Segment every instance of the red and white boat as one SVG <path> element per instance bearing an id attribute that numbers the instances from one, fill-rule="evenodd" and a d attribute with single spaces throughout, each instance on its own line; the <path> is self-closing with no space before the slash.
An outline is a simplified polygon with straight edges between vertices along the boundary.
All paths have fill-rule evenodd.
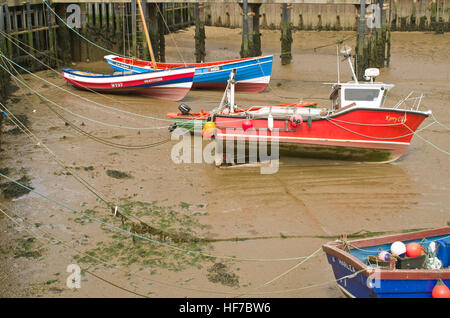
<path id="1" fill-rule="evenodd" d="M 67 82 L 80 89 L 85 89 L 107 93 L 130 94 L 135 94 L 163 99 L 174 101 L 178 101 L 184 98 L 190 90 L 192 86 L 195 68 L 182 68 L 158 71 L 154 71 L 136 74 L 130 74 L 124 73 L 109 75 L 111 74 L 94 73 L 71 69 L 62 69 L 63 76 Z"/>
<path id="2" fill-rule="evenodd" d="M 253 111 L 238 112 L 234 104 L 233 79 L 229 81 L 228 103 L 222 102 L 220 107 L 210 116 L 216 127 L 215 136 L 217 142 L 221 142 L 224 156 L 216 163 L 222 164 L 225 159 L 228 163 L 239 157 L 234 152 L 230 153 L 232 143 L 237 147 L 238 141 L 248 149 L 250 143 L 278 143 L 279 156 L 283 155 L 365 162 L 391 162 L 401 157 L 406 151 L 414 134 L 423 121 L 430 115 L 432 111 L 419 111 L 420 100 L 411 109 L 401 108 L 403 102 L 391 107 L 384 106 L 387 93 L 395 85 L 375 82 L 374 78 L 379 75 L 378 69 L 367 69 L 365 73 L 367 82 L 361 83 L 356 79 L 350 59 L 350 55 L 348 51 L 345 55 L 349 61 L 354 81 L 346 83 L 334 83 L 330 96 L 331 108 L 263 107 Z"/>

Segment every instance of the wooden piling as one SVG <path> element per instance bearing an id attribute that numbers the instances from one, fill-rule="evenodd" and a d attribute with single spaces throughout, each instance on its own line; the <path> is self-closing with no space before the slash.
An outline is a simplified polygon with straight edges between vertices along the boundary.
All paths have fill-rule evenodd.
<path id="1" fill-rule="evenodd" d="M 51 64 L 50 65 L 58 67 L 58 63 L 57 58 L 55 43 L 55 30 L 53 26 L 53 20 L 51 10 L 47 7 L 46 6 L 47 16 L 48 37 L 48 49 L 52 57 L 53 56 L 54 57 L 53 61 L 47 61 Z M 48 5 L 51 6 L 51 4 L 50 0 L 45 0 Z"/>
<path id="2" fill-rule="evenodd" d="M 292 24 L 290 21 L 290 10 L 286 2 L 283 6 L 281 28 L 281 54 L 280 56 L 282 65 L 290 64 L 291 60 L 292 60 L 291 47 L 293 41 L 292 32 Z"/>
<path id="3" fill-rule="evenodd" d="M 136 11 L 136 1 L 138 0 L 131 0 L 131 25 L 132 45 L 131 52 L 133 56 L 136 56 L 137 54 L 137 34 Z"/>
<path id="4" fill-rule="evenodd" d="M 30 0 L 27 0 L 26 3 L 26 7 L 27 15 L 26 15 L 28 34 L 28 43 L 30 47 L 29 49 L 31 54 L 32 53 L 33 53 L 31 48 L 34 47 L 33 39 L 32 24 L 31 13 L 31 9 Z"/>
<path id="5" fill-rule="evenodd" d="M 250 4 L 252 19 L 252 41 L 250 51 L 251 56 L 259 56 L 262 54 L 261 45 L 260 21 L 260 8 L 261 4 Z"/>
<path id="6" fill-rule="evenodd" d="M 195 50 L 196 62 L 199 63 L 204 62 L 206 58 L 205 39 L 206 38 L 205 31 L 205 27 L 203 19 L 200 18 L 200 10 L 199 5 L 200 4 L 196 3 L 194 12 L 195 12 L 195 21 L 196 26 L 195 33 Z"/>
<path id="7" fill-rule="evenodd" d="M 158 23 L 159 39 L 159 43 L 158 60 L 161 62 L 165 62 L 165 32 L 166 26 L 164 20 L 164 3 L 160 3 L 155 5 L 158 12 L 158 20 L 157 18 Z"/>
<path id="8" fill-rule="evenodd" d="M 243 11 L 242 30 L 242 38 L 241 49 L 240 54 L 241 58 L 249 57 L 250 56 L 249 51 L 249 45 L 248 24 L 248 1 L 244 0 L 242 6 Z"/>

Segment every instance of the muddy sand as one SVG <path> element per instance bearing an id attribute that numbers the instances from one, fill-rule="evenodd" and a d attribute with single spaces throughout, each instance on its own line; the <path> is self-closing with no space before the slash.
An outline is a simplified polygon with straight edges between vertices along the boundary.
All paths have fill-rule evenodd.
<path id="1" fill-rule="evenodd" d="M 6 106 L 15 114 L 24 114 L 31 131 L 42 144 L 22 133 L 8 132 L 15 127 L 5 120 L 1 138 L 1 172 L 16 180 L 23 177 L 34 190 L 66 206 L 59 205 L 32 192 L 13 198 L 2 198 L 0 208 L 13 217 L 14 223 L 2 214 L 0 218 L 0 297 L 343 297 L 335 284 L 331 268 L 322 252 L 300 264 L 298 257 L 312 255 L 325 242 L 336 239 L 342 233 L 362 235 L 400 232 L 404 230 L 446 226 L 450 220 L 450 173 L 449 156 L 435 147 L 449 151 L 450 101 L 450 63 L 447 52 L 450 48 L 450 34 L 437 35 L 430 33 L 392 33 L 391 67 L 382 69 L 378 80 L 396 84 L 388 97 L 388 104 L 392 105 L 412 90 L 424 93 L 421 109 L 430 109 L 439 122 L 420 132 L 422 138 L 414 137 L 406 155 L 393 164 L 359 164 L 297 159 L 284 162 L 277 174 L 261 175 L 259 169 L 221 169 L 207 163 L 175 164 L 169 156 L 176 140 L 154 147 L 136 150 L 118 148 L 98 142 L 66 125 L 65 120 L 97 138 L 123 145 L 144 145 L 168 139 L 167 122 L 138 117 L 104 108 L 59 90 L 30 75 L 23 75 L 24 83 L 66 109 L 52 107 L 66 119 L 61 119 L 40 99 L 20 84 Z M 337 80 L 335 42 L 353 34 L 349 32 L 295 32 L 292 63 L 282 67 L 279 57 L 280 52 L 279 31 L 263 30 L 262 35 L 263 54 L 275 56 L 270 88 L 260 94 L 237 93 L 236 100 L 239 105 L 288 103 L 298 101 L 318 101 L 320 105 L 328 106 L 329 83 Z M 51 71 L 41 71 L 37 75 L 83 97 L 117 108 L 148 116 L 165 118 L 166 113 L 176 111 L 179 103 L 142 97 L 101 95 L 75 90 L 67 86 L 61 77 Z M 238 58 L 241 43 L 239 29 L 206 27 L 207 61 Z M 130 224 L 113 215 L 107 206 L 75 179 L 74 175 L 81 177 L 93 187 L 99 196 L 120 206 L 119 211 L 152 226 L 142 235 L 156 241 L 136 239 L 105 224 L 131 230 Z M 191 91 L 183 101 L 195 110 L 214 108 L 222 97 L 222 91 Z M 176 32 L 174 37 L 185 61 L 194 60 L 194 28 Z M 83 271 L 80 289 L 69 289 L 66 285 L 68 264 L 78 264 Z M 105 62 L 78 63 L 72 67 L 94 71 L 111 71 Z M 182 58 L 167 35 L 167 61 L 178 61 Z M 346 64 L 341 63 L 342 80 L 350 80 L 350 72 Z M 43 142 L 64 165 L 58 165 L 42 147 Z M 116 125 L 155 129 L 133 129 L 115 128 L 110 125 Z M 204 257 L 186 251 L 203 251 Z M 354 47 L 354 38 L 346 42 Z M 429 117 L 422 126 L 433 122 Z"/>

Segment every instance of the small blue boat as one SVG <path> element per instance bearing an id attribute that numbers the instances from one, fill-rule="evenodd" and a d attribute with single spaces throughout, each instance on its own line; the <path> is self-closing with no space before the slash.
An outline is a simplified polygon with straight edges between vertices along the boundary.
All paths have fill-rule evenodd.
<path id="1" fill-rule="evenodd" d="M 329 263 L 332 267 L 338 286 L 346 296 L 358 298 L 431 298 L 433 290 L 437 283 L 444 283 L 448 288 L 450 284 L 450 227 L 441 228 L 353 241 L 342 240 L 338 242 L 331 242 L 323 245 L 323 249 L 326 254 Z M 419 257 L 393 257 L 388 261 L 381 261 L 376 257 L 380 251 L 389 251 L 391 244 L 398 241 L 407 244 L 414 242 L 419 243 L 425 252 Z M 429 248 L 430 244 L 434 244 L 432 248 Z"/>
<path id="2" fill-rule="evenodd" d="M 216 62 L 183 64 L 179 63 L 175 64 L 167 63 L 156 63 L 157 70 L 163 70 L 184 67 L 195 67 L 195 74 L 192 88 L 205 89 L 215 89 L 224 90 L 230 77 L 230 72 L 234 69 L 236 70 L 235 79 L 236 83 L 234 88 L 238 91 L 247 92 L 262 92 L 269 84 L 271 75 L 273 60 L 273 56 L 262 56 L 258 57 L 244 58 L 232 60 Z M 133 58 L 124 58 L 114 55 L 108 55 L 104 57 L 113 69 L 118 72 L 131 71 L 136 73 L 153 72 L 152 62 L 140 60 Z"/>

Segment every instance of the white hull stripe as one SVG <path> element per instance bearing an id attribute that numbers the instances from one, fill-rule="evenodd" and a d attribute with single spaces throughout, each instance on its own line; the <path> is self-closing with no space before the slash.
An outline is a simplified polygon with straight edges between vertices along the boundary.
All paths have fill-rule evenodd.
<path id="1" fill-rule="evenodd" d="M 135 81 L 149 79 L 153 80 L 154 78 L 155 80 L 168 76 L 189 73 L 185 70 L 168 70 L 170 71 L 155 72 L 143 73 L 121 76 L 104 76 L 106 77 L 101 76 L 97 77 L 95 76 L 85 76 L 72 73 L 68 73 L 64 72 L 64 77 L 82 82 L 86 82 L 103 84 L 114 83 L 116 82 L 121 83 L 131 81 Z M 194 69 L 191 69 L 190 72 L 194 73 Z"/>
<path id="2" fill-rule="evenodd" d="M 237 83 L 247 83 L 264 84 L 268 84 L 270 81 L 270 76 L 264 76 L 262 77 L 254 78 L 245 80 L 241 80 L 235 82 Z"/>

